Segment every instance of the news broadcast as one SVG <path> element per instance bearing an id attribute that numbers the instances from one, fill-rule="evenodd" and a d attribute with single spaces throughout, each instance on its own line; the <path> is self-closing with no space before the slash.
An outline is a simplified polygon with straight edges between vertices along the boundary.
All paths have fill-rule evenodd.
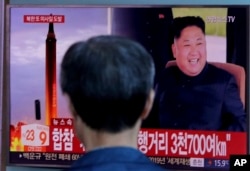
<path id="1" fill-rule="evenodd" d="M 203 7 L 172 7 L 168 6 L 134 7 L 108 6 L 98 7 L 45 7 L 9 6 L 8 11 L 9 41 L 10 87 L 10 107 L 9 164 L 31 166 L 57 167 L 61 168 L 68 167 L 85 153 L 85 147 L 78 139 L 73 128 L 73 122 L 69 108 L 60 88 L 59 81 L 60 66 L 64 53 L 73 42 L 85 40 L 93 36 L 111 34 L 125 36 L 135 40 L 142 44 L 152 56 L 154 61 L 156 70 L 154 87 L 156 92 L 155 101 L 149 116 L 143 123 L 138 135 L 138 149 L 145 154 L 154 162 L 167 169 L 180 170 L 215 170 L 219 171 L 230 170 L 230 155 L 242 155 L 247 154 L 248 145 L 247 140 L 247 103 L 246 89 L 248 85 L 246 81 L 248 62 L 248 36 L 249 32 L 248 23 L 248 10 L 247 6 Z M 200 75 L 191 77 L 185 70 L 185 64 L 182 60 L 194 41 L 198 43 L 199 53 L 207 57 Z M 202 30 L 206 40 L 189 38 L 194 35 L 197 28 Z M 199 59 L 193 58 L 189 60 L 190 65 L 195 65 Z"/>

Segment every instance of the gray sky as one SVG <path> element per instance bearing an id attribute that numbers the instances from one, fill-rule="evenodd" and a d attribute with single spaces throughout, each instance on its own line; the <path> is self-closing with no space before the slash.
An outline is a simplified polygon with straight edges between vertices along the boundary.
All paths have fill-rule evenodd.
<path id="1" fill-rule="evenodd" d="M 23 23 L 23 15 L 48 15 L 51 13 L 55 15 L 65 15 L 65 23 L 55 23 L 54 26 L 57 42 L 57 75 L 59 72 L 59 65 L 63 55 L 69 46 L 71 44 L 76 41 L 85 40 L 94 35 L 107 34 L 107 8 L 76 8 L 72 9 L 68 8 L 12 8 L 10 15 L 11 20 L 10 35 L 11 46 L 10 50 L 11 74 L 11 123 L 15 124 L 19 121 L 23 121 L 27 123 L 40 123 L 35 120 L 35 115 L 34 100 L 39 99 L 41 103 L 41 110 L 42 118 L 41 123 L 44 123 L 45 110 L 45 42 L 48 30 L 48 23 Z M 58 84 L 58 88 L 57 92 L 58 98 L 58 117 L 65 117 L 69 116 L 68 109 Z"/>

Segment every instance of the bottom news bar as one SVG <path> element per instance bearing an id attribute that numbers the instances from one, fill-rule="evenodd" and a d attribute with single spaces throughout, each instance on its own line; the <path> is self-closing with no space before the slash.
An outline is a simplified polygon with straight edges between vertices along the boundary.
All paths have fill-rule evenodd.
<path id="1" fill-rule="evenodd" d="M 231 164 L 232 166 L 231 159 L 234 161 L 236 169 L 246 164 L 243 156 L 230 158 L 230 160 L 221 159 L 199 158 L 177 157 L 155 156 L 148 156 L 151 161 L 164 167 L 168 169 L 186 170 L 190 170 L 194 171 L 196 170 L 211 171 L 228 171 Z M 63 153 L 41 152 L 10 152 L 10 163 L 13 163 L 23 165 L 29 165 L 31 162 L 33 166 L 43 164 L 48 166 L 56 165 L 59 167 L 66 167 L 70 166 L 70 165 L 84 154 L 78 153 L 80 154 L 72 153 Z M 250 163 L 250 160 L 246 160 L 249 161 Z"/>

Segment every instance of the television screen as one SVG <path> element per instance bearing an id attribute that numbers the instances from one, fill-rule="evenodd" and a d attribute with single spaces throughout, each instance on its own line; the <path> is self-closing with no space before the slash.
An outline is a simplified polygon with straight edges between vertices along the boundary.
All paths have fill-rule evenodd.
<path id="1" fill-rule="evenodd" d="M 226 83 L 229 91 L 222 91 L 221 87 L 215 88 L 205 87 L 208 93 L 197 96 L 196 89 L 201 93 L 200 88 L 195 87 L 185 91 L 174 84 L 176 80 L 171 78 L 166 85 L 175 87 L 161 91 L 168 93 L 166 99 L 160 92 L 156 99 L 153 109 L 138 135 L 138 148 L 156 163 L 164 167 L 179 170 L 200 170 L 201 168 L 209 170 L 229 170 L 229 158 L 231 154 L 247 154 L 247 129 L 248 125 L 246 115 L 248 109 L 246 91 L 248 84 L 246 80 L 249 54 L 247 50 L 249 29 L 247 20 L 249 20 L 248 7 L 244 6 L 200 7 L 172 7 L 168 6 L 134 7 L 108 6 L 102 7 L 91 6 L 69 7 L 48 7 L 8 6 L 9 43 L 10 86 L 10 134 L 9 163 L 25 165 L 42 166 L 67 167 L 85 153 L 84 144 L 81 144 L 74 133 L 71 116 L 68 107 L 59 87 L 59 80 L 60 64 L 64 53 L 71 44 L 77 41 L 85 40 L 95 35 L 112 34 L 126 36 L 139 42 L 149 51 L 153 58 L 156 70 L 155 81 L 155 88 L 158 92 L 160 85 L 164 84 L 166 69 L 179 67 L 177 50 L 178 41 L 183 34 L 183 29 L 177 37 L 172 26 L 174 18 L 189 16 L 198 16 L 205 22 L 205 41 L 194 40 L 198 46 L 205 47 L 207 67 L 215 66 L 226 70 L 223 64 L 234 64 L 240 73 L 240 77 L 231 70 L 227 71 L 235 78 L 232 82 Z M 201 83 L 203 87 L 210 83 L 217 75 L 212 74 Z M 226 126 L 231 120 L 235 121 L 239 114 L 241 118 L 235 126 Z M 228 102 L 219 102 L 223 99 L 213 99 L 216 93 L 221 94 Z M 194 65 L 201 58 L 193 57 L 189 59 L 190 65 Z M 185 40 L 185 48 L 192 45 L 192 40 Z M 220 113 L 220 117 L 213 113 L 214 106 L 219 106 L 215 113 Z M 171 109 L 174 105 L 179 109 L 171 114 Z M 193 110 L 198 114 L 184 115 Z M 232 107 L 236 114 L 230 115 L 232 112 L 228 108 Z M 179 104 L 178 100 L 182 98 L 186 99 Z M 216 81 L 225 80 L 224 76 L 220 78 Z M 165 99 L 167 100 L 161 103 L 159 99 Z M 205 108 L 203 113 L 198 109 Z"/>

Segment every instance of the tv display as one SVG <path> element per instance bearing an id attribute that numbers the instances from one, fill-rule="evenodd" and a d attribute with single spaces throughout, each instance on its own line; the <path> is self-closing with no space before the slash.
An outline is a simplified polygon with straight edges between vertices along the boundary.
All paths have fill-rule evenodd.
<path id="1" fill-rule="evenodd" d="M 247 80 L 248 74 L 248 60 L 249 54 L 248 49 L 249 21 L 249 7 L 245 6 L 196 7 L 152 6 L 80 6 L 76 7 L 16 6 L 12 5 L 7 7 L 8 17 L 8 57 L 10 82 L 9 101 L 10 115 L 9 124 L 10 129 L 9 140 L 9 164 L 31 166 L 58 167 L 67 167 L 84 154 L 84 144 L 81 144 L 74 133 L 71 116 L 66 101 L 61 92 L 59 85 L 60 62 L 64 53 L 71 44 L 77 41 L 85 40 L 92 36 L 104 34 L 112 34 L 126 36 L 139 42 L 150 52 L 154 60 L 156 69 L 155 86 L 160 81 L 162 72 L 168 62 L 174 60 L 171 47 L 172 42 L 171 25 L 173 18 L 184 16 L 200 16 L 206 23 L 207 62 L 233 63 L 241 67 L 246 75 L 243 79 L 243 99 L 244 111 L 248 114 L 248 99 L 246 95 L 248 84 Z M 231 154 L 246 154 L 248 149 L 247 136 L 247 131 L 236 131 L 206 130 L 161 128 L 152 124 L 153 120 L 149 120 L 141 130 L 138 136 L 138 148 L 153 161 L 164 167 L 179 170 L 229 170 L 229 158 Z"/>

